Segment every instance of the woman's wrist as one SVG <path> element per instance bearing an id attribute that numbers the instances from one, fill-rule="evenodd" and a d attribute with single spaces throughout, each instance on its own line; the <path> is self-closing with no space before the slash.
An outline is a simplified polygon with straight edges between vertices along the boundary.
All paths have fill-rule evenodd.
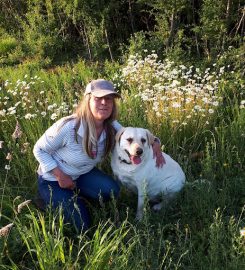
<path id="1" fill-rule="evenodd" d="M 55 168 L 50 172 L 58 179 L 60 179 L 60 178 L 63 173 L 63 171 L 57 167 Z"/>

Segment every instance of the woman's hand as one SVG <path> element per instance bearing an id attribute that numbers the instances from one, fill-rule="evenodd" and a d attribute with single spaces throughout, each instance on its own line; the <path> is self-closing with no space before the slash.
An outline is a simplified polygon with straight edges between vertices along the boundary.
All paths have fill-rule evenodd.
<path id="1" fill-rule="evenodd" d="M 153 158 L 156 158 L 156 167 L 160 168 L 163 167 L 163 166 L 166 162 L 163 155 L 161 148 L 161 144 L 159 142 L 155 141 L 154 142 L 152 145 L 153 153 Z"/>
<path id="2" fill-rule="evenodd" d="M 65 174 L 62 170 L 57 167 L 53 169 L 52 172 L 56 178 L 58 182 L 60 187 L 65 189 L 69 189 L 73 190 L 76 186 L 75 183 L 69 175 Z"/>

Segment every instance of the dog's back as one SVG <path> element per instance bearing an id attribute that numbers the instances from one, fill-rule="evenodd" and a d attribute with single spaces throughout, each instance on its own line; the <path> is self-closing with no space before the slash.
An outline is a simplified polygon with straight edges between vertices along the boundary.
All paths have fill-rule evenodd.
<path id="1" fill-rule="evenodd" d="M 147 193 L 150 198 L 153 198 L 157 196 L 161 193 L 165 195 L 169 195 L 180 191 L 184 185 L 185 181 L 185 175 L 179 164 L 168 155 L 166 153 L 162 153 L 166 162 L 161 168 L 157 168 L 155 163 L 155 159 L 152 160 L 150 155 L 147 160 L 150 164 L 148 171 L 145 172 L 145 179 L 147 186 Z"/>

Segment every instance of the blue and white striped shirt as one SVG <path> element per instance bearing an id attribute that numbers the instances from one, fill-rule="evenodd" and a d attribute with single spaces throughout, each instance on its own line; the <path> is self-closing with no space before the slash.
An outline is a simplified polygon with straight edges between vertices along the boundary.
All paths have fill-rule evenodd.
<path id="1" fill-rule="evenodd" d="M 68 117 L 64 117 L 59 120 L 50 127 L 46 131 L 35 144 L 33 151 L 34 155 L 39 163 L 38 174 L 42 176 L 45 180 L 54 181 L 58 181 L 50 171 L 57 167 L 59 167 L 63 172 L 72 177 L 73 180 L 77 179 L 80 175 L 88 172 L 94 168 L 102 159 L 104 153 L 106 134 L 104 130 L 98 139 L 98 150 L 94 159 L 89 157 L 84 149 L 82 141 L 84 134 L 84 129 L 82 121 L 76 135 L 75 134 L 75 126 L 76 122 L 75 118 L 65 123 L 64 122 Z M 113 121 L 113 127 L 118 131 L 122 126 L 117 121 Z"/>

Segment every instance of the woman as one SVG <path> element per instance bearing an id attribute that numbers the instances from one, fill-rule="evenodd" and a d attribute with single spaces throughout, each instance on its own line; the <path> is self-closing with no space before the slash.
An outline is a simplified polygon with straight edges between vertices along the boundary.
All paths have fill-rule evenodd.
<path id="1" fill-rule="evenodd" d="M 57 208 L 61 204 L 63 208 L 65 222 L 72 222 L 78 230 L 84 230 L 88 229 L 91 223 L 89 213 L 81 197 L 98 200 L 100 196 L 106 201 L 110 199 L 112 194 L 117 197 L 120 189 L 117 183 L 113 178 L 97 169 L 96 165 L 111 152 L 114 142 L 115 132 L 121 128 L 120 124 L 116 122 L 117 110 L 115 99 L 121 97 L 115 90 L 112 83 L 106 80 L 98 79 L 90 82 L 86 88 L 84 98 L 73 115 L 60 119 L 49 128 L 35 144 L 33 152 L 39 163 L 38 174 L 38 190 L 46 205 L 51 204 L 53 208 Z M 157 166 L 162 166 L 164 162 L 161 152 L 159 141 L 154 144 Z"/>

